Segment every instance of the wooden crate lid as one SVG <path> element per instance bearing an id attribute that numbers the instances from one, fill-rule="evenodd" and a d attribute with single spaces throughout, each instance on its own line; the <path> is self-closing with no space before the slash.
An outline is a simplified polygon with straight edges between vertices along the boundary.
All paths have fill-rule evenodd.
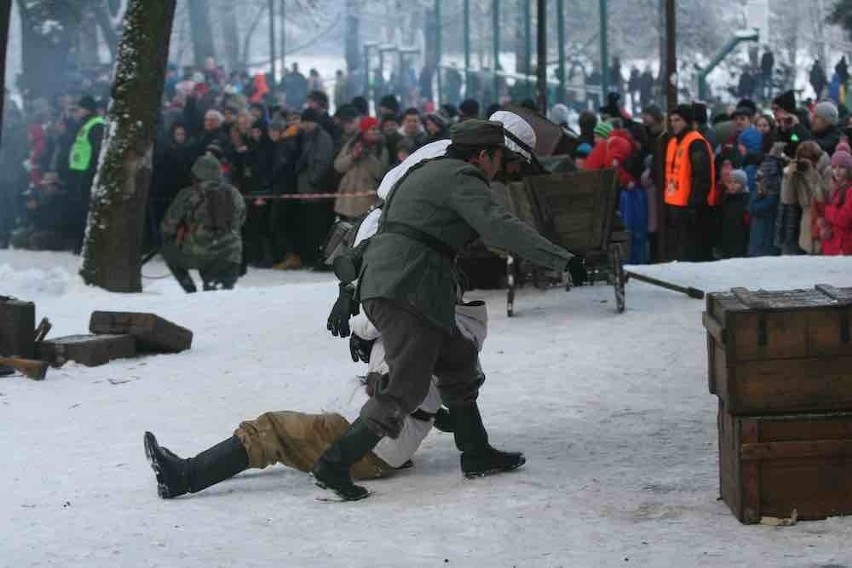
<path id="1" fill-rule="evenodd" d="M 840 308 L 852 306 L 852 288 L 838 288 L 825 284 L 818 284 L 812 289 L 801 289 L 781 291 L 750 291 L 744 288 L 734 288 L 729 292 L 708 294 L 708 310 L 719 319 L 729 312 L 766 311 L 769 312 Z"/>

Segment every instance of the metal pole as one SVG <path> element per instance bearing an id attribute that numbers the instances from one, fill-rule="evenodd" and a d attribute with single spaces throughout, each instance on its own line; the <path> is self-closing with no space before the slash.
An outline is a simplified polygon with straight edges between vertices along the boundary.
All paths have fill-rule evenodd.
<path id="1" fill-rule="evenodd" d="M 286 19 L 285 21 L 286 13 L 286 0 L 280 0 L 280 5 L 281 19 L 280 23 L 281 27 L 280 40 L 281 65 L 282 71 L 282 78 L 286 71 Z"/>
<path id="2" fill-rule="evenodd" d="M 608 15 L 607 0 L 599 0 L 600 18 L 600 39 L 601 73 L 601 105 L 605 105 L 609 89 L 608 32 Z"/>
<path id="3" fill-rule="evenodd" d="M 436 36 L 436 73 L 437 91 L 434 98 L 436 107 L 440 105 L 442 90 L 441 65 L 442 55 L 442 15 L 441 11 L 442 5 L 442 0 L 435 0 Z"/>
<path id="4" fill-rule="evenodd" d="M 275 4 L 274 0 L 268 0 L 269 16 L 269 29 L 270 51 L 270 62 L 271 82 L 274 84 L 276 80 L 276 60 L 275 37 Z"/>
<path id="5" fill-rule="evenodd" d="M 565 55 L 565 33 L 564 0 L 557 0 L 557 28 L 559 84 L 559 92 L 556 98 L 556 102 L 563 103 L 565 102 L 567 80 L 566 74 Z"/>
<path id="6" fill-rule="evenodd" d="M 539 107 L 542 113 L 546 115 L 548 106 L 547 87 L 547 59 L 546 14 L 547 0 L 537 0 L 537 87 L 537 91 Z"/>
<path id="7" fill-rule="evenodd" d="M 531 8 L 531 2 L 522 0 L 523 9 L 524 31 L 524 65 L 522 69 L 523 73 L 528 76 L 531 74 L 532 54 Z M 532 97 L 530 79 L 525 79 L 526 93 L 526 97 Z"/>
<path id="8" fill-rule="evenodd" d="M 500 95 L 499 90 L 499 80 L 498 71 L 500 59 L 500 44 L 499 13 L 499 8 L 500 0 L 492 0 L 492 16 L 493 50 L 493 76 L 495 103 L 499 104 Z"/>
<path id="9" fill-rule="evenodd" d="M 364 45 L 364 65 L 363 69 L 364 79 L 364 96 L 369 102 L 370 96 L 370 67 L 369 46 Z"/>
<path id="10" fill-rule="evenodd" d="M 664 87 L 666 95 L 667 112 L 671 112 L 677 105 L 678 100 L 677 81 L 676 37 L 676 0 L 666 0 L 666 67 L 664 77 Z"/>
<path id="11" fill-rule="evenodd" d="M 464 0 L 463 7 L 463 19 L 464 49 L 465 81 L 465 98 L 471 98 L 470 85 L 470 10 L 470 0 Z"/>

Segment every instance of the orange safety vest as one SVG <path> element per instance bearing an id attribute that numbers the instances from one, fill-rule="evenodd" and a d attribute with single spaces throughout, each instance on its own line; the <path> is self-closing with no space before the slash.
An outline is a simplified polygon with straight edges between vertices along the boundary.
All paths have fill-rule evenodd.
<path id="1" fill-rule="evenodd" d="M 711 183 L 707 201 L 708 206 L 717 206 L 721 200 L 720 190 L 716 187 L 715 170 L 712 159 L 713 153 L 709 144 L 701 134 L 695 131 L 691 131 L 684 136 L 682 140 L 678 141 L 677 137 L 673 137 L 668 143 L 666 155 L 665 172 L 665 189 L 664 200 L 667 205 L 683 207 L 688 206 L 692 190 L 692 165 L 688 155 L 688 150 L 691 144 L 696 141 L 703 141 L 707 148 L 711 172 Z"/>

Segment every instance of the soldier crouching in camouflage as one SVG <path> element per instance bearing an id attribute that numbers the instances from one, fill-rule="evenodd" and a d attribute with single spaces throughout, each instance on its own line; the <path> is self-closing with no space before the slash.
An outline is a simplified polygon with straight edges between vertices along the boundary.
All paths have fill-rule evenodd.
<path id="1" fill-rule="evenodd" d="M 365 313 L 384 338 L 390 379 L 362 407 L 359 418 L 325 452 L 311 471 L 319 486 L 333 491 L 344 500 L 360 500 L 369 494 L 366 489 L 351 482 L 350 467 L 375 447 L 384 436 L 398 437 L 403 421 L 423 400 L 434 372 L 442 401 L 450 409 L 456 445 L 461 452 L 461 470 L 467 478 L 512 470 L 526 463 L 523 454 L 492 449 L 476 402 L 482 381 L 475 344 L 463 337 L 453 319 L 457 296 L 455 257 L 462 246 L 480 236 L 493 246 L 514 252 L 529 261 L 554 269 L 565 270 L 573 255 L 544 238 L 493 200 L 488 185 L 501 167 L 504 144 L 504 129 L 500 123 L 472 120 L 454 126 L 446 156 L 419 163 L 402 177 L 384 207 L 378 233 L 369 240 L 359 275 L 359 292 Z"/>
<path id="2" fill-rule="evenodd" d="M 239 192 L 221 177 L 219 161 L 209 155 L 203 155 L 196 160 L 191 170 L 194 180 L 193 185 L 180 191 L 166 213 L 161 225 L 163 244 L 161 253 L 171 272 L 187 293 L 197 292 L 196 285 L 188 271 L 196 268 L 203 280 L 203 290 L 232 289 L 239 277 L 242 254 L 241 228 L 245 220 L 245 205 Z"/>

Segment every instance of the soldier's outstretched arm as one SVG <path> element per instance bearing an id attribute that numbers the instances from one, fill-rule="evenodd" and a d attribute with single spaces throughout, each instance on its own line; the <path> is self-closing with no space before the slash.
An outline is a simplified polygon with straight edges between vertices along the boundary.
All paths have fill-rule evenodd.
<path id="1" fill-rule="evenodd" d="M 456 176 L 456 181 L 451 198 L 451 206 L 489 245 L 509 250 L 536 264 L 558 270 L 565 270 L 573 255 L 568 251 L 550 242 L 531 227 L 513 215 L 492 198 L 486 181 L 475 167 L 471 166 L 459 170 Z"/>

